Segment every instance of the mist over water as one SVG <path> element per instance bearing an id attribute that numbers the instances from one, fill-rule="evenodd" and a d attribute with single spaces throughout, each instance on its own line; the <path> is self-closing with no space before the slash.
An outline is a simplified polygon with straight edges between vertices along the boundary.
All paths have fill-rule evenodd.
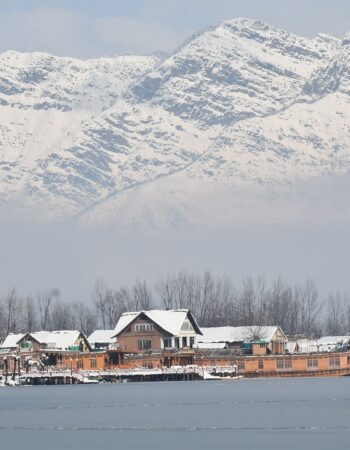
<path id="1" fill-rule="evenodd" d="M 348 257 L 350 245 L 350 235 L 346 224 L 307 225 L 255 224 L 240 224 L 229 227 L 193 227 L 189 225 L 169 229 L 135 227 L 130 229 L 99 225 L 84 225 L 74 222 L 64 222 L 45 224 L 28 219 L 0 221 L 0 293 L 4 294 L 11 287 L 15 286 L 20 294 L 35 294 L 39 291 L 54 288 L 60 289 L 62 298 L 66 301 L 89 301 L 96 278 L 103 277 L 108 285 L 115 287 L 128 285 L 136 279 L 146 279 L 151 284 L 161 276 L 184 269 L 195 272 L 210 270 L 215 274 L 228 274 L 238 285 L 243 277 L 250 276 L 254 277 L 263 276 L 267 282 L 279 276 L 292 284 L 303 283 L 307 277 L 313 278 L 322 295 L 337 291 L 348 292 Z"/>

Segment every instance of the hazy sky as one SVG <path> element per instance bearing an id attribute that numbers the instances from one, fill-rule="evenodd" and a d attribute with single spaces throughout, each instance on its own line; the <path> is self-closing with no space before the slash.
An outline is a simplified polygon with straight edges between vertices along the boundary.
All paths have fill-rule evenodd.
<path id="1" fill-rule="evenodd" d="M 58 55 L 85 57 L 126 53 L 146 53 L 160 50 L 171 51 L 193 32 L 206 26 L 214 24 L 224 19 L 239 17 L 257 18 L 300 35 L 312 36 L 320 32 L 329 33 L 341 37 L 350 31 L 350 0 L 345 0 L 0 0 L 0 51 L 12 49 L 22 51 L 44 51 Z"/>
<path id="2" fill-rule="evenodd" d="M 73 224 L 36 225 L 25 219 L 18 223 L 0 221 L 0 296 L 14 285 L 21 294 L 33 294 L 53 288 L 59 288 L 65 300 L 78 301 L 90 300 L 95 280 L 101 276 L 112 288 L 130 285 L 136 278 L 148 280 L 152 284 L 158 277 L 184 269 L 201 273 L 207 269 L 216 274 L 228 274 L 238 286 L 243 278 L 249 276 L 264 277 L 268 283 L 280 276 L 289 283 L 302 285 L 307 278 L 312 278 L 317 284 L 323 299 L 331 292 L 349 292 L 348 250 L 350 246 L 349 224 L 328 226 L 246 224 L 233 226 L 229 229 L 187 229 L 149 232 L 143 230 L 129 232 L 103 227 L 97 228 L 82 228 Z"/>
<path id="3" fill-rule="evenodd" d="M 87 230 L 66 226 L 37 226 L 28 222 L 6 223 L 0 216 L 0 297 L 10 286 L 17 286 L 21 293 L 32 292 L 53 287 L 61 288 L 65 299 L 83 300 L 89 296 L 96 278 L 102 276 L 114 287 L 128 283 L 136 277 L 154 280 L 157 276 L 182 268 L 201 271 L 206 268 L 233 276 L 237 281 L 247 275 L 273 277 L 280 275 L 291 282 L 300 283 L 308 277 L 313 277 L 323 293 L 336 290 L 349 291 L 348 258 L 350 243 L 350 233 L 347 225 L 335 227 L 249 226 L 219 232 L 205 233 L 196 231 L 175 235 L 148 235 L 141 234 L 125 236 L 115 231 Z M 0 0 L 0 50 L 44 51 L 59 55 L 85 57 L 133 52 L 144 53 L 160 50 L 171 51 L 194 31 L 223 20 L 238 17 L 257 18 L 300 35 L 311 36 L 323 32 L 342 37 L 350 30 L 350 0 Z"/>

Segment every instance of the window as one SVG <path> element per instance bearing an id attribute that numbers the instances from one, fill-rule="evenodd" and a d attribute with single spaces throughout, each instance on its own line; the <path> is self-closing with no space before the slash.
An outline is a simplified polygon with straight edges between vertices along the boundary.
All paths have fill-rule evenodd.
<path id="1" fill-rule="evenodd" d="M 139 340 L 138 342 L 138 346 L 139 350 L 147 350 L 152 348 L 152 341 L 150 340 Z"/>
<path id="2" fill-rule="evenodd" d="M 245 362 L 243 361 L 238 361 L 238 371 L 240 372 L 244 372 L 245 370 Z"/>
<path id="3" fill-rule="evenodd" d="M 286 360 L 285 361 L 285 369 L 292 369 L 292 360 L 290 359 Z"/>
<path id="4" fill-rule="evenodd" d="M 330 357 L 330 366 L 333 367 L 340 367 L 340 357 Z"/>
<path id="5" fill-rule="evenodd" d="M 292 369 L 292 360 L 290 359 L 277 359 L 277 365 L 276 363 L 277 369 L 281 370 L 285 370 Z"/>
<path id="6" fill-rule="evenodd" d="M 78 369 L 82 369 L 84 368 L 83 359 L 78 359 L 77 362 L 77 367 Z"/>
<path id="7" fill-rule="evenodd" d="M 179 338 L 177 336 L 175 339 L 175 347 L 177 348 L 181 347 L 180 346 Z"/>
<path id="8" fill-rule="evenodd" d="M 144 362 L 143 365 L 144 368 L 147 369 L 153 369 L 153 363 L 151 362 Z"/>
<path id="9" fill-rule="evenodd" d="M 260 370 L 264 368 L 263 360 L 259 360 L 258 362 L 258 366 L 259 370 Z"/>
<path id="10" fill-rule="evenodd" d="M 170 338 L 164 338 L 164 348 L 172 348 L 172 339 Z"/>
<path id="11" fill-rule="evenodd" d="M 154 326 L 153 323 L 144 323 L 140 324 L 136 324 L 135 327 L 135 331 L 138 332 L 147 332 L 152 331 L 154 330 Z"/>
<path id="12" fill-rule="evenodd" d="M 97 363 L 96 358 L 92 358 L 91 360 L 90 358 L 90 368 L 92 369 L 96 369 L 97 367 Z"/>
<path id="13" fill-rule="evenodd" d="M 316 359 L 308 359 L 308 368 L 312 369 L 317 368 L 318 368 L 318 360 Z"/>
<path id="14" fill-rule="evenodd" d="M 185 347 L 187 347 L 187 337 L 182 337 L 182 345 L 183 349 Z"/>
<path id="15" fill-rule="evenodd" d="M 265 345 L 267 344 L 261 343 L 260 344 L 260 348 L 265 348 Z"/>
<path id="16" fill-rule="evenodd" d="M 194 337 L 190 337 L 190 348 L 193 348 L 195 342 L 195 338 Z"/>

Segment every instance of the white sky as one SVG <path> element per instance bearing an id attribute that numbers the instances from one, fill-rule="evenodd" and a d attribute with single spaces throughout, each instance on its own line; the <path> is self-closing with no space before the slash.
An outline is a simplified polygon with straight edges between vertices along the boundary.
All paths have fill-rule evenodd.
<path id="1" fill-rule="evenodd" d="M 350 29 L 350 0 L 344 0 L 115 0 L 0 0 L 0 51 L 12 50 L 27 51 L 43 51 L 58 55 L 88 57 L 126 53 L 147 53 L 160 50 L 171 51 L 193 32 L 206 26 L 216 24 L 222 20 L 238 17 L 246 17 L 259 19 L 268 23 L 301 35 L 312 36 L 320 32 L 329 33 L 342 38 Z"/>

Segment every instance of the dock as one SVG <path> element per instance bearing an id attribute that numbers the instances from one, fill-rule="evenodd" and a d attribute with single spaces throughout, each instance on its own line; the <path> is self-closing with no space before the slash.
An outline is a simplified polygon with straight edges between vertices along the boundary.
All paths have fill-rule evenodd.
<path id="1" fill-rule="evenodd" d="M 205 367 L 191 366 L 176 366 L 176 367 L 153 369 L 139 368 L 141 369 L 97 370 L 90 371 L 86 370 L 77 371 L 73 370 L 60 370 L 50 369 L 43 371 L 30 371 L 23 373 L 14 375 L 2 375 L 1 382 L 2 385 L 46 385 L 73 384 L 92 384 L 102 382 L 108 383 L 126 382 L 187 381 L 200 380 L 227 379 L 237 377 L 237 366 L 209 366 Z"/>

